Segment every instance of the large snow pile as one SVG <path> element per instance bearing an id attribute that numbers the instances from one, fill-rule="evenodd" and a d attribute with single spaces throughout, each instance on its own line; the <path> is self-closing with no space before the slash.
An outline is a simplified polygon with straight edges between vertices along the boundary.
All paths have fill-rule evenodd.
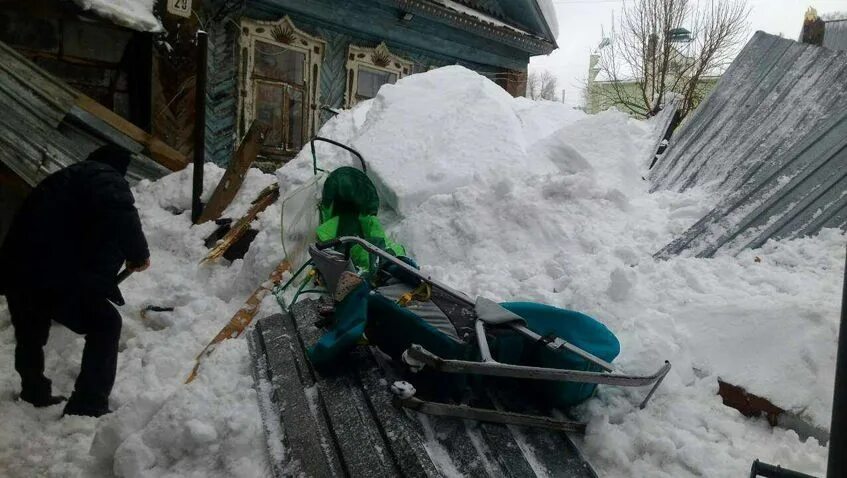
<path id="1" fill-rule="evenodd" d="M 733 257 L 655 261 L 651 255 L 707 212 L 712 204 L 703 191 L 648 193 L 643 152 L 651 142 L 652 124 L 635 121 L 615 111 L 589 117 L 554 103 L 537 103 L 511 98 L 470 71 L 449 66 L 384 87 L 375 99 L 328 123 L 320 134 L 354 146 L 365 156 L 387 206 L 398 218 L 388 227 L 429 273 L 472 294 L 502 300 L 528 299 L 583 311 L 603 321 L 621 338 L 623 352 L 617 363 L 626 371 L 653 371 L 666 358 L 675 365 L 655 402 L 642 412 L 635 407 L 642 392 L 607 388 L 584 409 L 591 422 L 585 445 L 596 465 L 615 476 L 741 475 L 755 456 L 814 472 L 822 468 L 826 450 L 812 439 L 802 443 L 793 431 L 771 430 L 763 421 L 746 419 L 722 405 L 716 391 L 718 377 L 766 397 L 818 427 L 828 428 L 845 238 L 841 231 L 827 231 L 816 238 L 774 244 Z M 277 172 L 281 184 L 299 184 L 311 175 L 311 157 L 305 153 Z M 329 168 L 352 162 L 341 150 L 319 146 L 320 165 Z M 710 453 L 701 455 L 697 450 L 708 445 Z"/>
<path id="2" fill-rule="evenodd" d="M 82 9 L 89 10 L 119 25 L 139 31 L 157 32 L 162 30 L 161 21 L 152 13 L 157 0 L 74 0 Z"/>
<path id="3" fill-rule="evenodd" d="M 816 237 L 774 244 L 730 258 L 653 260 L 650 255 L 711 208 L 702 191 L 647 193 L 642 160 L 654 126 L 612 111 L 591 117 L 558 104 L 511 98 L 487 80 L 461 67 L 449 67 L 405 78 L 381 89 L 377 97 L 335 117 L 320 134 L 360 149 L 383 196 L 388 229 L 432 275 L 467 292 L 500 300 L 534 300 L 583 311 L 603 321 L 621 338 L 622 354 L 616 362 L 626 372 L 651 372 L 667 358 L 675 366 L 645 411 L 636 408 L 645 391 L 601 387 L 598 396 L 576 410 L 590 425 L 580 445 L 601 476 L 742 476 L 755 458 L 821 475 L 827 450 L 814 439 L 801 440 L 794 431 L 771 428 L 764 419 L 748 419 L 721 404 L 715 379 L 722 376 L 824 427 L 830 408 L 840 281 L 844 259 L 844 233 L 828 230 Z M 283 256 L 279 240 L 279 205 L 259 216 L 261 231 L 244 260 L 198 267 L 205 250 L 202 241 L 214 226 L 189 227 L 190 170 L 134 188 L 153 253 L 153 268 L 126 281 L 122 349 L 112 406 L 117 412 L 100 420 L 75 417 L 59 419 L 60 406 L 42 411 L 12 400 L 18 381 L 12 367 L 14 340 L 6 309 L 0 304 L 0 463 L 0 474 L 7 476 L 261 476 L 267 473 L 266 452 L 244 339 L 225 341 L 205 363 L 196 382 L 181 385 L 197 354 Z M 82 339 L 56 326 L 47 347 L 48 372 L 59 391 L 69 391 L 79 363 Z M 312 178 L 311 156 L 304 152 L 276 173 L 284 193 Z M 273 177 L 253 171 L 226 215 L 237 216 Z M 328 169 L 353 162 L 341 149 L 318 145 L 319 166 Z M 145 305 L 175 306 L 174 313 L 138 315 Z M 209 164 L 206 170 L 207 193 L 221 176 L 221 170 Z M 266 313 L 278 307 L 270 298 L 261 305 Z"/>

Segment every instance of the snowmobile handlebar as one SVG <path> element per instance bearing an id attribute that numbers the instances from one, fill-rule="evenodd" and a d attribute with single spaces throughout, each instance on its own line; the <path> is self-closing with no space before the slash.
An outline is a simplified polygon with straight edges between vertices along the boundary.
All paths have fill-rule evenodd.
<path id="1" fill-rule="evenodd" d="M 342 244 L 341 240 L 339 238 L 335 238 L 328 241 L 320 242 L 315 242 L 315 248 L 322 251 L 323 250 L 334 248 Z"/>
<path id="2" fill-rule="evenodd" d="M 328 143 L 341 148 L 349 152 L 358 158 L 363 172 L 367 173 L 366 163 L 365 162 L 362 155 L 354 149 L 344 144 L 327 138 L 315 136 L 310 141 L 310 147 L 313 160 L 313 171 L 315 175 L 319 170 L 317 166 L 317 160 L 315 148 L 315 142 L 320 141 Z"/>
<path id="3" fill-rule="evenodd" d="M 353 236 L 343 236 L 328 241 L 316 243 L 315 246 L 317 250 L 323 250 L 336 247 L 340 245 L 352 244 L 356 244 L 360 246 L 368 252 L 377 256 L 399 267 L 404 271 L 446 294 L 452 297 L 456 300 L 470 307 L 474 307 L 475 302 L 463 294 L 444 284 L 437 281 L 389 253 L 361 238 Z"/>

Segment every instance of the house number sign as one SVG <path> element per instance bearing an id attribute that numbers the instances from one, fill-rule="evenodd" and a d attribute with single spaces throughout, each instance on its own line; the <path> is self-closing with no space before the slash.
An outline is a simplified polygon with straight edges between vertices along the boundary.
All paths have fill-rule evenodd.
<path id="1" fill-rule="evenodd" d="M 191 0 L 168 0 L 167 7 L 168 12 L 174 15 L 185 17 L 190 17 L 191 11 Z"/>

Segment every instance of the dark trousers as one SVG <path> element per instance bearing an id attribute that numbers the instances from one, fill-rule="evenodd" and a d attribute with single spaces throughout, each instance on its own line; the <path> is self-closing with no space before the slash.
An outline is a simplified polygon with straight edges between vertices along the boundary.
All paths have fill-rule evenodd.
<path id="1" fill-rule="evenodd" d="M 57 297 L 48 293 L 17 293 L 11 292 L 7 297 L 16 339 L 15 368 L 21 378 L 23 396 L 42 396 L 51 394 L 51 382 L 44 374 L 44 357 L 43 348 L 47 342 L 52 319 L 76 333 L 86 335 L 80 372 L 76 381 L 72 401 L 83 403 L 92 408 L 105 408 L 115 380 L 118 349 L 122 321 L 119 312 L 104 298 Z"/>

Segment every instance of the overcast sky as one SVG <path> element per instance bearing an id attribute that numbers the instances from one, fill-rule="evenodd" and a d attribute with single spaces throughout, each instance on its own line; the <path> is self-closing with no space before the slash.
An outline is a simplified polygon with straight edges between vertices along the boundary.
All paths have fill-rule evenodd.
<path id="1" fill-rule="evenodd" d="M 533 57 L 530 63 L 530 70 L 551 70 L 559 79 L 560 89 L 566 89 L 566 103 L 577 106 L 587 75 L 589 53 L 601 40 L 601 26 L 610 31 L 613 14 L 619 16 L 622 10 L 623 0 L 553 0 L 557 13 L 559 26 L 558 49 L 547 56 Z M 805 11 L 809 6 L 813 6 L 821 14 L 837 11 L 847 11 L 847 0 L 748 0 L 751 10 L 749 21 L 749 37 L 757 30 L 775 34 L 782 34 L 788 38 L 796 39 L 799 35 Z"/>

